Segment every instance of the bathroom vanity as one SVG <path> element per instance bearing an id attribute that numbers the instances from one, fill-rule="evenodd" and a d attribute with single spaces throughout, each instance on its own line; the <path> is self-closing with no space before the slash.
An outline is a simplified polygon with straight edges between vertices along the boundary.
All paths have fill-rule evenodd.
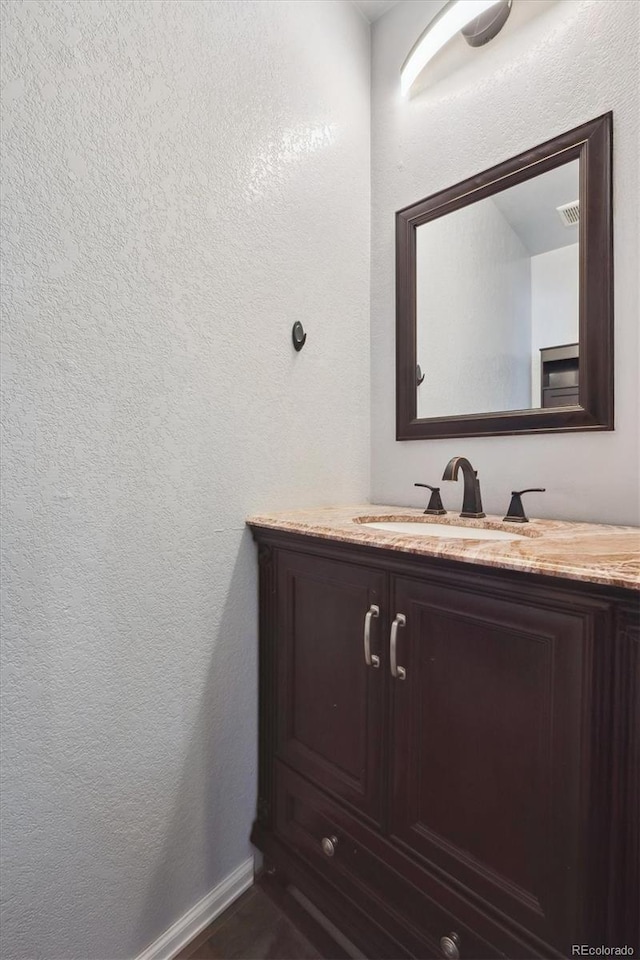
<path id="1" fill-rule="evenodd" d="M 330 508 L 253 517 L 248 521 L 258 545 L 260 580 L 260 760 L 258 812 L 252 836 L 273 879 L 300 891 L 367 957 L 569 958 L 574 944 L 640 947 L 638 927 L 640 773 L 640 654 L 638 530 L 630 528 L 535 520 L 528 524 L 424 517 L 419 511 L 368 505 L 360 508 Z M 468 526 L 469 539 L 428 536 L 421 524 Z M 418 523 L 415 535 L 367 527 L 367 521 Z M 512 540 L 473 540 L 474 530 L 508 532 Z"/>

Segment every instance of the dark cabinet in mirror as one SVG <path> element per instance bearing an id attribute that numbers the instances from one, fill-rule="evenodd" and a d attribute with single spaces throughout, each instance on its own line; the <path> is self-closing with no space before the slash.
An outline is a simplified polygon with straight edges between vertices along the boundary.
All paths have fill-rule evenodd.
<path id="1" fill-rule="evenodd" d="M 463 182 L 405 208 L 396 214 L 396 288 L 397 292 L 396 381 L 397 440 L 525 433 L 613 429 L 613 268 L 612 245 L 612 115 L 606 114 Z"/>

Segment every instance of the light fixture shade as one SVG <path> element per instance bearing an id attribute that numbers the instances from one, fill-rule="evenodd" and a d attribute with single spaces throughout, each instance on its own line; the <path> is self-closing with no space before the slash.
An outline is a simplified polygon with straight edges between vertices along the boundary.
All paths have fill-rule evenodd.
<path id="1" fill-rule="evenodd" d="M 406 96 L 426 65 L 433 57 L 455 34 L 484 13 L 505 0 L 450 0 L 430 23 L 414 45 L 401 68 L 401 93 Z M 495 32 L 502 26 L 503 20 Z"/>

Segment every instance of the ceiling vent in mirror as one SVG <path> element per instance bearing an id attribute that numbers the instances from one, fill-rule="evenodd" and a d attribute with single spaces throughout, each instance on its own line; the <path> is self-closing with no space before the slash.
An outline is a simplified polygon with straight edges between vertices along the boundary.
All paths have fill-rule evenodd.
<path id="1" fill-rule="evenodd" d="M 562 205 L 556 208 L 559 216 L 564 226 L 569 227 L 577 226 L 579 223 L 579 201 L 577 200 L 570 203 Z"/>

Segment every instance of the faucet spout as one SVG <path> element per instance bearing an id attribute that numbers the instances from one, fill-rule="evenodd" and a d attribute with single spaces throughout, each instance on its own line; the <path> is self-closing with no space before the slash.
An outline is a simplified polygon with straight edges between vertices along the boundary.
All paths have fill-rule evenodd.
<path id="1" fill-rule="evenodd" d="M 463 502 L 460 517 L 481 518 L 485 517 L 483 510 L 479 480 L 469 460 L 464 457 L 453 457 L 446 466 L 442 479 L 448 481 L 454 481 L 458 479 L 458 473 L 462 469 L 464 484 Z"/>

